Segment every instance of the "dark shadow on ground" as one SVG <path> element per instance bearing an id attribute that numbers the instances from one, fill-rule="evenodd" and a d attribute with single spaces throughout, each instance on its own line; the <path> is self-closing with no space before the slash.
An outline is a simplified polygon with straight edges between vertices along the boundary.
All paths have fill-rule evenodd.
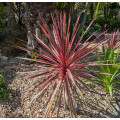
<path id="1" fill-rule="evenodd" d="M 120 97 L 117 96 L 120 96 L 120 94 L 119 93 L 115 93 L 114 96 L 116 96 L 116 98 L 111 104 L 112 108 L 113 107 L 116 114 L 114 115 L 109 116 L 112 118 L 120 118 Z"/>
<path id="2" fill-rule="evenodd" d="M 5 114 L 6 118 L 23 118 L 22 114 L 20 112 L 21 106 L 21 102 L 20 97 L 21 99 L 21 94 L 19 90 L 10 90 L 8 101 L 7 99 L 4 105 L 5 106 L 9 107 L 7 108 L 6 109 L 6 113 Z"/>

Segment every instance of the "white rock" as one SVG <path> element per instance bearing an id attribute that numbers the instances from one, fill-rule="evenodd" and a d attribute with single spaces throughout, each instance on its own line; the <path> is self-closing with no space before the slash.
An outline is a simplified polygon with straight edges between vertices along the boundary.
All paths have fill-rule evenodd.
<path id="1" fill-rule="evenodd" d="M 7 61 L 8 57 L 4 56 L 2 56 L 1 52 L 0 55 L 0 66 L 1 66 L 7 63 Z"/>

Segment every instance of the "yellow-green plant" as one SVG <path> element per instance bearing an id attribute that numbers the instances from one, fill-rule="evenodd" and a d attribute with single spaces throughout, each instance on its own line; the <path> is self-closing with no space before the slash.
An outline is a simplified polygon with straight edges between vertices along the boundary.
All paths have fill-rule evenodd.
<path id="1" fill-rule="evenodd" d="M 35 59 L 36 55 L 33 53 L 31 53 L 30 56 L 32 59 Z"/>

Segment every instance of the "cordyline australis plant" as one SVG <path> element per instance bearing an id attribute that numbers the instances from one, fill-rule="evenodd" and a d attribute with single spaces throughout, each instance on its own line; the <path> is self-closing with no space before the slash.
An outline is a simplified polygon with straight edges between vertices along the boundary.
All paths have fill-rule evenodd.
<path id="1" fill-rule="evenodd" d="M 88 78 L 91 77 L 95 77 L 89 73 L 92 72 L 100 72 L 87 69 L 86 68 L 86 67 L 91 66 L 101 65 L 103 63 L 97 62 L 88 62 L 91 58 L 91 56 L 86 56 L 93 51 L 100 45 L 105 42 L 102 41 L 98 43 L 94 44 L 91 43 L 93 43 L 105 33 L 103 33 L 92 41 L 88 43 L 89 39 L 96 33 L 93 33 L 85 42 L 81 44 L 80 42 L 82 41 L 83 37 L 86 33 L 94 21 L 95 20 L 92 21 L 82 36 L 77 40 L 76 44 L 73 45 L 75 38 L 77 32 L 79 28 L 78 24 L 79 22 L 80 15 L 79 13 L 75 23 L 71 37 L 70 36 L 70 24 L 71 18 L 69 14 L 69 17 L 68 24 L 66 24 L 66 14 L 65 12 L 61 12 L 59 16 L 58 14 L 56 20 L 53 14 L 51 14 L 51 15 L 53 23 L 53 32 L 51 31 L 45 21 L 42 17 L 40 18 L 42 23 L 42 24 L 38 23 L 40 27 L 43 31 L 49 40 L 50 41 L 50 45 L 48 46 L 39 38 L 34 34 L 33 35 L 36 41 L 43 47 L 41 50 L 41 55 L 39 51 L 41 49 L 37 48 L 38 51 L 36 52 L 29 50 L 29 49 L 18 46 L 16 47 L 29 52 L 30 52 L 34 54 L 40 58 L 36 59 L 24 58 L 19 58 L 21 59 L 33 61 L 43 64 L 37 65 L 31 65 L 15 66 L 11 68 L 29 67 L 40 66 L 44 67 L 44 70 L 34 71 L 32 71 L 38 73 L 37 74 L 28 78 L 28 79 L 38 77 L 43 75 L 47 75 L 47 77 L 45 76 L 42 80 L 42 78 L 37 81 L 38 82 L 33 83 L 31 87 L 30 86 L 28 90 L 27 94 L 28 93 L 36 88 L 39 88 L 38 93 L 32 98 L 31 102 L 38 97 L 42 96 L 48 89 L 49 85 L 53 86 L 52 87 L 52 91 L 51 89 L 48 99 L 46 103 L 46 113 L 44 117 L 49 117 L 50 110 L 52 106 L 53 102 L 58 101 L 56 100 L 61 101 L 63 95 L 64 103 L 64 105 L 70 108 L 71 114 L 73 117 L 77 117 L 74 109 L 76 105 L 74 98 L 73 91 L 73 87 L 75 91 L 75 93 L 78 97 L 78 99 L 81 94 L 81 92 L 79 88 L 80 86 L 84 86 L 87 90 L 92 92 L 92 90 L 86 85 L 82 79 L 87 79 L 85 80 L 91 81 L 92 80 Z M 58 98 L 59 95 L 59 100 Z"/>
<path id="2" fill-rule="evenodd" d="M 94 66 L 95 69 L 103 72 L 109 73 L 112 75 L 106 75 L 95 73 L 100 80 L 104 81 L 101 85 L 106 91 L 110 93 L 110 95 L 112 100 L 113 94 L 113 90 L 115 90 L 116 89 L 117 91 L 117 86 L 119 86 L 120 84 L 120 80 L 115 78 L 120 75 L 119 69 L 120 67 L 120 63 L 118 62 L 119 50 L 120 43 L 118 43 L 120 39 L 119 34 L 118 36 L 119 30 L 118 30 L 112 34 L 111 37 L 110 37 L 106 35 L 105 34 L 105 38 L 107 42 L 108 43 L 103 46 L 102 47 L 102 51 L 103 55 L 100 57 L 99 53 L 96 49 L 97 59 L 99 61 L 104 61 L 102 60 L 106 61 L 104 63 L 109 65 L 102 66 L 104 65 L 97 66 Z"/>

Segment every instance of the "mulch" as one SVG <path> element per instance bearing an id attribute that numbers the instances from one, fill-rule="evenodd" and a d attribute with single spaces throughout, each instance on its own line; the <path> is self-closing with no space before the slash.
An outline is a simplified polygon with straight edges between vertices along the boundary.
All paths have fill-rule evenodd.
<path id="1" fill-rule="evenodd" d="M 40 118 L 44 117 L 45 111 L 46 109 L 45 104 L 47 101 L 47 100 L 51 86 L 49 88 L 45 94 L 40 98 L 39 97 L 34 101 L 32 103 L 30 106 L 31 107 L 26 108 L 26 107 L 35 95 L 37 91 L 38 90 L 35 90 L 26 96 L 24 96 L 24 92 L 28 89 L 30 84 L 39 79 L 41 79 L 41 77 L 40 77 L 27 80 L 24 79 L 28 77 L 32 74 L 27 73 L 23 75 L 23 74 L 19 72 L 26 71 L 28 71 L 41 69 L 43 68 L 26 68 L 8 69 L 7 67 L 15 65 L 31 64 L 30 62 L 22 60 L 20 60 L 14 57 L 10 58 L 9 58 L 6 65 L 2 66 L 3 76 L 4 74 L 5 80 L 7 83 L 8 81 L 9 89 L 9 98 L 3 103 L 4 102 L 0 101 L 0 117 L 3 118 Z M 92 98 L 94 97 L 83 87 L 81 87 L 81 92 L 82 92 L 85 99 L 83 99 L 79 109 L 80 109 L 78 115 L 77 113 L 77 117 L 88 118 L 108 118 L 115 117 L 119 118 L 120 116 L 120 93 L 119 93 L 116 91 L 112 101 L 110 101 L 110 97 L 108 93 L 107 93 L 99 87 L 94 85 L 90 86 L 95 89 L 98 93 L 96 93 L 94 94 L 97 99 L 97 100 Z M 59 111 L 58 113 L 58 106 L 59 108 L 58 101 L 57 101 L 52 105 L 51 116 L 51 117 L 56 118 L 56 117 L 65 118 L 69 118 L 71 117 L 69 109 L 65 110 L 64 107 L 64 101 L 62 98 Z M 77 105 L 78 99 L 76 95 L 74 95 L 76 107 L 77 107 Z M 82 110 L 82 106 L 83 104 L 83 108 Z"/>

